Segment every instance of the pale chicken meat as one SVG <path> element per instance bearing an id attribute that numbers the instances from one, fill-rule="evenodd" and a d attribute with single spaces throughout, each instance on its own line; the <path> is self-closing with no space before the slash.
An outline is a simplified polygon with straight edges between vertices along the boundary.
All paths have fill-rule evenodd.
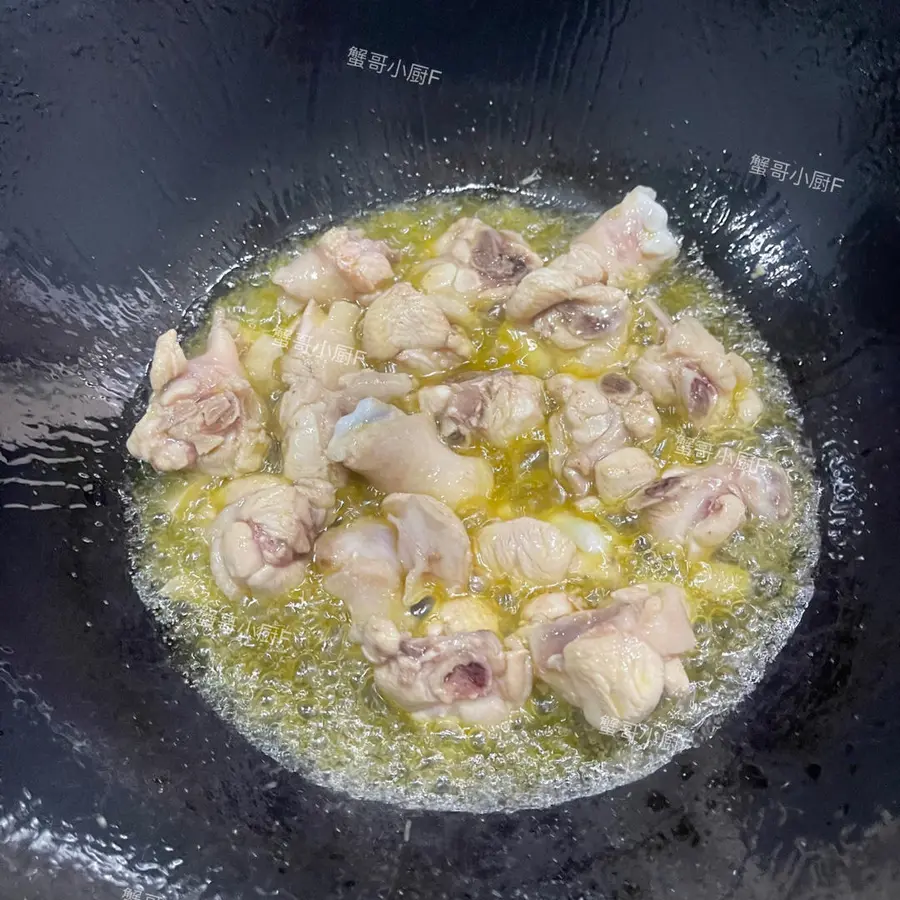
<path id="1" fill-rule="evenodd" d="M 346 482 L 346 471 L 343 466 L 328 459 L 326 451 L 338 420 L 356 407 L 360 400 L 371 397 L 387 400 L 400 398 L 415 390 L 415 381 L 409 375 L 398 373 L 383 373 L 373 370 L 345 373 L 338 378 L 338 390 L 327 390 L 318 379 L 310 377 L 296 380 L 282 396 L 278 405 L 278 417 L 282 432 L 283 473 L 292 480 L 297 481 L 307 478 L 324 478 L 339 487 Z"/>
<path id="2" fill-rule="evenodd" d="M 471 305 L 506 299 L 526 274 L 542 265 L 542 259 L 528 247 L 521 235 L 507 230 L 498 231 L 474 217 L 458 219 L 436 242 L 436 259 L 426 261 L 420 268 L 420 283 L 424 291 L 430 294 L 450 292 L 463 296 Z"/>
<path id="3" fill-rule="evenodd" d="M 594 481 L 597 494 L 601 500 L 608 504 L 615 504 L 655 481 L 658 471 L 658 463 L 644 450 L 637 447 L 624 447 L 605 456 L 596 463 L 594 469 Z"/>
<path id="4" fill-rule="evenodd" d="M 290 344 L 282 360 L 282 378 L 288 386 L 299 380 L 314 379 L 329 390 L 337 390 L 341 377 L 360 372 L 365 354 L 358 350 L 355 335 L 356 326 L 363 312 L 353 303 L 339 301 L 332 304 L 327 311 L 312 301 L 307 305 L 294 330 Z"/>
<path id="5" fill-rule="evenodd" d="M 396 528 L 398 536 L 398 551 L 402 566 L 407 572 L 403 597 L 408 606 L 420 599 L 420 589 L 425 578 L 430 576 L 437 580 L 451 593 L 458 593 L 466 589 L 472 570 L 472 554 L 470 541 L 463 523 L 447 505 L 427 495 L 403 493 L 392 493 L 382 501 L 382 511 Z"/>
<path id="6" fill-rule="evenodd" d="M 265 409 L 243 371 L 233 336 L 224 317 L 218 313 L 214 319 L 204 354 L 188 360 L 178 342 L 176 331 L 172 330 L 158 338 L 150 372 L 151 395 L 147 410 L 128 438 L 127 449 L 132 455 L 149 463 L 159 472 L 195 469 L 213 475 L 243 475 L 260 469 L 270 450 L 270 438 L 264 426 Z"/>
<path id="7" fill-rule="evenodd" d="M 328 459 L 326 449 L 334 431 L 334 427 L 344 411 L 339 395 L 326 389 L 315 379 L 296 380 L 280 399 L 278 407 L 278 417 L 282 432 L 282 462 L 284 475 L 295 482 L 308 478 L 317 478 L 327 480 L 339 486 L 346 482 L 346 473 L 341 466 Z"/>
<path id="8" fill-rule="evenodd" d="M 470 596 L 463 596 L 449 599 L 439 604 L 436 610 L 430 618 L 426 627 L 426 635 L 431 636 L 476 631 L 500 632 L 500 626 L 495 604 L 487 599 Z"/>
<path id="9" fill-rule="evenodd" d="M 551 469 L 567 490 L 580 497 L 586 495 L 596 480 L 596 466 L 604 458 L 628 446 L 632 440 L 646 441 L 655 437 L 660 427 L 660 419 L 649 397 L 624 376 L 611 373 L 599 378 L 578 378 L 568 375 L 555 375 L 547 380 L 546 385 L 549 394 L 557 403 L 559 408 L 549 419 Z M 643 462 L 640 471 L 646 471 L 646 458 Z"/>
<path id="10" fill-rule="evenodd" d="M 487 630 L 417 638 L 404 634 L 390 621 L 373 618 L 367 626 L 363 643 L 364 653 L 374 665 L 374 679 L 377 689 L 386 699 L 413 714 L 417 719 L 454 718 L 460 721 L 489 727 L 500 723 L 525 702 L 532 688 L 531 661 L 527 650 L 519 644 L 506 649 L 496 634 Z"/>
<path id="11" fill-rule="evenodd" d="M 335 300 L 352 300 L 375 290 L 393 279 L 394 275 L 391 264 L 396 255 L 385 242 L 366 238 L 362 230 L 337 227 L 328 230 L 315 244 L 286 265 L 274 270 L 270 279 L 293 298 L 301 301 L 312 300 L 320 304 L 329 304 Z"/>
<path id="12" fill-rule="evenodd" d="M 226 506 L 212 523 L 209 533 L 211 570 L 216 583 L 227 597 L 234 600 L 247 595 L 271 595 L 287 591 L 304 580 L 316 536 L 326 526 L 334 501 L 334 489 L 329 483 L 320 481 L 297 485 L 284 483 L 255 489 Z"/>
<path id="13" fill-rule="evenodd" d="M 501 447 L 508 445 L 513 439 L 530 431 L 542 424 L 545 415 L 542 383 L 537 377 L 502 370 L 494 372 L 477 373 L 458 380 L 421 388 L 418 393 L 420 410 L 436 418 L 441 436 L 452 446 L 469 447 L 475 439 L 481 439 L 494 446 Z"/>
<path id="14" fill-rule="evenodd" d="M 493 473 L 488 462 L 480 458 L 455 453 L 440 440 L 433 420 L 424 413 L 408 415 L 388 404 L 370 398 L 360 402 L 353 412 L 339 420 L 327 450 L 328 458 L 364 476 L 374 487 L 386 493 L 411 493 L 426 494 L 457 510 L 464 503 L 488 496 L 493 488 Z"/>
<path id="15" fill-rule="evenodd" d="M 402 593 L 403 571 L 398 551 L 396 532 L 391 525 L 369 517 L 362 517 L 347 525 L 336 526 L 320 535 L 315 545 L 315 562 L 322 572 L 324 589 L 344 603 L 351 617 L 351 639 L 361 641 L 363 627 L 374 617 L 397 619 L 403 614 Z"/>
<path id="16" fill-rule="evenodd" d="M 451 323 L 439 301 L 431 296 L 420 293 L 407 283 L 400 282 L 377 296 L 366 310 L 362 328 L 362 348 L 371 360 L 382 362 L 392 361 L 402 367 L 424 374 L 453 368 L 471 356 L 474 348 L 462 329 Z"/>
<path id="17" fill-rule="evenodd" d="M 576 557 L 577 546 L 558 526 L 530 517 L 521 517 L 514 519 L 490 523 L 482 528 L 476 536 L 476 548 L 481 564 L 495 576 L 507 577 L 514 582 L 538 585 L 550 585 L 558 583 L 565 579 Z"/>
<path id="18" fill-rule="evenodd" d="M 637 186 L 625 196 L 621 202 L 606 212 L 589 228 L 573 240 L 573 245 L 586 245 L 597 253 L 606 276 L 603 280 L 610 285 L 619 286 L 629 285 L 635 280 L 646 280 L 667 263 L 675 259 L 680 251 L 679 243 L 668 227 L 668 215 L 664 207 L 656 201 L 656 191 L 644 186 Z"/>
<path id="19" fill-rule="evenodd" d="M 718 463 L 704 467 L 668 470 L 663 477 L 629 499 L 628 507 L 641 513 L 641 520 L 660 544 L 682 546 L 690 559 L 698 559 L 708 555 L 728 540 L 746 520 L 748 512 L 767 522 L 784 522 L 790 517 L 792 509 L 792 493 L 790 483 L 784 470 L 776 463 L 758 460 L 756 472 L 743 471 L 737 467 Z"/>
<path id="20" fill-rule="evenodd" d="M 679 657 L 694 648 L 695 642 L 683 591 L 673 584 L 638 585 L 612 593 L 610 607 L 573 613 L 577 601 L 560 594 L 546 595 L 534 599 L 525 609 L 525 624 L 518 634 L 528 642 L 534 665 L 535 676 L 582 710 L 589 724 L 602 729 L 608 719 L 631 723 L 642 722 L 652 714 L 665 694 L 680 695 L 685 691 L 686 677 Z"/>
<path id="21" fill-rule="evenodd" d="M 722 344 L 694 317 L 686 315 L 667 327 L 664 344 L 651 346 L 632 366 L 631 375 L 653 398 L 659 406 L 673 407 L 699 430 L 722 424 L 731 413 L 744 425 L 751 426 L 762 413 L 763 407 L 760 397 L 752 386 L 753 373 L 748 363 L 739 354 L 727 352 Z"/>

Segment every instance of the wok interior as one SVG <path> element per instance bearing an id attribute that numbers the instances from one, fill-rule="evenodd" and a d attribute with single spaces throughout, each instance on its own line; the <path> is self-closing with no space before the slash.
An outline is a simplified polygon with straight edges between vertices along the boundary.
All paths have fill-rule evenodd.
<path id="1" fill-rule="evenodd" d="M 647 113 L 660 126 L 647 146 L 624 110 L 644 97 L 635 81 L 613 96 L 612 82 L 590 95 L 612 46 L 650 65 L 637 37 L 650 34 L 650 47 L 666 46 L 636 11 L 611 41 L 610 23 L 598 9 L 582 24 L 567 6 L 560 43 L 584 48 L 579 77 L 566 89 L 549 62 L 553 41 L 538 43 L 543 26 L 525 24 L 521 47 L 501 60 L 512 71 L 538 45 L 536 97 L 514 77 L 452 82 L 447 94 L 390 98 L 383 87 L 346 81 L 335 50 L 316 68 L 324 33 L 342 48 L 353 41 L 335 12 L 289 11 L 263 55 L 274 12 L 262 6 L 237 28 L 220 9 L 187 21 L 179 45 L 199 60 L 217 36 L 205 75 L 187 89 L 168 48 L 147 41 L 140 58 L 158 97 L 148 105 L 137 82 L 117 90 L 102 55 L 71 56 L 81 21 L 51 32 L 25 83 L 52 100 L 70 95 L 67 79 L 92 97 L 40 119 L 30 97 L 4 99 L 27 126 L 7 147 L 0 286 L 4 478 L 5 585 L 3 670 L 15 734 L 7 734 L 4 801 L 10 855 L 45 828 L 49 871 L 78 872 L 77 879 L 189 888 L 204 884 L 273 888 L 294 876 L 315 894 L 342 883 L 359 892 L 378 889 L 396 875 L 395 855 L 408 817 L 402 810 L 347 801 L 282 770 L 232 731 L 184 684 L 130 583 L 124 534 L 124 437 L 152 342 L 159 331 L 205 307 L 203 288 L 243 255 L 270 246 L 298 225 L 313 228 L 378 203 L 472 183 L 513 187 L 539 169 L 528 191 L 563 203 L 608 205 L 623 185 L 643 181 L 657 188 L 678 227 L 749 311 L 766 341 L 782 356 L 821 468 L 824 547 L 812 608 L 765 683 L 715 738 L 634 789 L 515 819 L 415 816 L 404 885 L 427 892 L 430 868 L 414 866 L 450 846 L 456 872 L 439 876 L 456 891 L 493 876 L 505 887 L 540 884 L 556 856 L 565 860 L 558 888 L 679 882 L 684 856 L 708 868 L 710 882 L 734 883 L 746 821 L 779 821 L 770 785 L 788 783 L 797 808 L 852 804 L 865 828 L 889 791 L 890 755 L 867 737 L 891 684 L 885 663 L 897 627 L 889 599 L 896 580 L 896 511 L 874 498 L 892 495 L 894 479 L 885 463 L 898 449 L 891 411 L 900 399 L 891 252 L 897 239 L 894 171 L 877 167 L 861 185 L 860 207 L 832 214 L 815 230 L 810 198 L 784 189 L 777 197 L 718 153 L 720 132 L 742 134 L 737 119 L 767 121 L 765 97 L 722 115 L 703 109 L 714 77 L 696 72 L 690 131 L 663 139 L 670 116 Z M 718 29 L 711 73 L 748 72 L 741 24 Z M 790 824 L 819 846 L 835 842 L 840 823 L 825 815 L 815 825 Z M 175 28 L 133 7 L 129 36 Z M 802 137 L 803 117 L 791 111 L 777 122 L 799 147 L 819 151 Z M 358 8 L 357 26 L 383 41 L 387 30 Z M 213 63 L 221 58 L 234 66 L 224 93 Z M 121 24 L 104 20 L 91 36 L 116 36 Z M 442 56 L 441 41 L 430 36 L 419 52 Z M 514 875 L 500 874 L 498 859 L 518 859 Z M 438 13 L 416 10 L 428 35 Z M 589 860 L 612 857 L 616 862 L 601 874 Z M 784 860 L 763 829 L 762 850 Z M 75 77 L 48 61 L 72 58 Z M 850 765 L 869 771 L 868 784 L 851 777 Z M 760 26 L 775 35 L 786 27 L 773 18 Z M 789 53 L 766 71 L 774 82 Z M 735 836 L 735 850 L 707 838 Z M 478 61 L 460 52 L 460 70 Z M 496 97 L 513 121 L 487 103 Z M 15 31 L 26 48 L 38 39 Z"/>

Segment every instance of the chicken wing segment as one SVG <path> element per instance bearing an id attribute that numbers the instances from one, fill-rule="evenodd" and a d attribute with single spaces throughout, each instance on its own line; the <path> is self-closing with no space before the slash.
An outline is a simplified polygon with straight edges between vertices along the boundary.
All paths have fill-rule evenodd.
<path id="1" fill-rule="evenodd" d="M 360 402 L 354 411 L 338 421 L 327 449 L 328 458 L 364 476 L 376 489 L 387 492 L 427 494 L 455 509 L 469 500 L 486 497 L 494 486 L 491 466 L 481 458 L 457 454 L 440 441 L 433 420 L 423 413 L 408 415 L 394 407 L 373 399 L 367 399 Z"/>
<path id="2" fill-rule="evenodd" d="M 232 335 L 224 316 L 216 314 L 204 353 L 188 361 L 173 329 L 158 338 L 150 373 L 152 392 L 147 410 L 130 435 L 126 447 L 132 455 L 149 463 L 159 472 L 195 469 L 213 475 L 239 475 L 257 471 L 263 464 L 270 448 L 270 439 L 263 425 L 264 411 L 261 401 L 245 376 Z"/>

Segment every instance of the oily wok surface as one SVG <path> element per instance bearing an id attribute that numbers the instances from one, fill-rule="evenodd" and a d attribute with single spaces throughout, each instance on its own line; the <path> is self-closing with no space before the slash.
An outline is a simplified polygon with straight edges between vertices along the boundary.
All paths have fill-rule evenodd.
<path id="1" fill-rule="evenodd" d="M 53 3 L 9 6 L 0 15 L 0 397 L 2 580 L 0 741 L 3 886 L 9 896 L 121 897 L 126 887 L 174 897 L 289 896 L 536 896 L 719 896 L 872 897 L 896 879 L 896 617 L 896 406 L 900 396 L 893 266 L 898 244 L 898 171 L 889 149 L 897 118 L 888 49 L 897 25 L 873 11 L 831 3 L 768 7 L 563 4 L 548 13 L 502 4 L 486 23 L 464 4 L 440 11 L 402 4 L 225 7 L 126 4 L 109 11 Z M 469 184 L 522 187 L 561 203 L 605 205 L 638 179 L 655 186 L 679 229 L 741 302 L 782 361 L 800 404 L 819 467 L 823 545 L 815 595 L 799 628 L 757 692 L 713 734 L 654 775 L 606 795 L 512 816 L 421 813 L 345 799 L 280 768 L 222 722 L 184 682 L 131 583 L 124 535 L 124 437 L 157 333 L 200 314 L 205 289 L 238 260 L 298 229 L 340 220 L 373 205 Z M 350 45 L 416 59 L 443 72 L 437 85 L 400 84 L 344 65 Z M 830 195 L 747 173 L 750 156 L 757 153 L 822 167 L 846 180 Z"/>

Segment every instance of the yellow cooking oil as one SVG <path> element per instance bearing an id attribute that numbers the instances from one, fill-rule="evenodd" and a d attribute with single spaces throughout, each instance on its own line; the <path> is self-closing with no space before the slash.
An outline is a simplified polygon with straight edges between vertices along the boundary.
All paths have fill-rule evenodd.
<path id="1" fill-rule="evenodd" d="M 580 713 L 538 685 L 526 706 L 499 727 L 487 731 L 448 721 L 421 722 L 388 705 L 374 689 L 370 666 L 347 637 L 349 619 L 340 602 L 325 592 L 313 566 L 305 582 L 284 596 L 228 601 L 214 583 L 208 561 L 207 529 L 227 501 L 227 481 L 194 473 L 159 474 L 143 470 L 133 485 L 135 572 L 143 598 L 166 625 L 178 661 L 216 708 L 269 754 L 313 779 L 360 796 L 402 801 L 411 805 L 479 809 L 510 808 L 594 792 L 642 773 L 668 731 L 690 738 L 693 727 L 732 706 L 760 675 L 758 647 L 782 642 L 799 616 L 818 542 L 815 527 L 816 491 L 810 457 L 802 441 L 800 417 L 782 372 L 748 319 L 691 251 L 642 290 L 670 314 L 690 312 L 750 363 L 767 411 L 753 431 L 730 429 L 697 436 L 670 411 L 663 411 L 664 432 L 651 452 L 663 465 L 697 465 L 725 452 L 777 459 L 789 471 L 795 492 L 795 515 L 784 527 L 749 523 L 710 560 L 695 563 L 654 546 L 627 512 L 578 506 L 561 492 L 549 469 L 545 435 L 540 428 L 502 450 L 478 445 L 466 451 L 488 458 L 496 475 L 493 494 L 460 513 L 470 532 L 492 518 L 528 515 L 555 521 L 568 515 L 595 524 L 604 536 L 605 551 L 565 586 L 591 605 L 604 605 L 612 589 L 642 581 L 672 581 L 686 590 L 699 644 L 685 662 L 695 690 L 687 706 L 665 701 L 639 735 L 606 735 L 587 727 Z M 548 262 L 593 218 L 587 213 L 532 205 L 518 197 L 472 194 L 432 198 L 363 215 L 350 223 L 387 242 L 400 254 L 394 271 L 415 281 L 417 265 L 433 255 L 436 239 L 458 217 L 476 215 L 491 226 L 517 231 Z M 297 312 L 285 308 L 267 273 L 300 249 L 299 242 L 251 266 L 216 303 L 236 323 L 243 352 L 261 335 L 276 336 Z M 566 354 L 538 343 L 532 334 L 486 315 L 473 333 L 476 355 L 452 375 L 501 367 L 544 377 L 559 371 L 580 374 Z M 522 602 L 540 591 L 486 580 L 478 596 L 493 611 L 502 635 L 515 630 Z M 379 513 L 381 494 L 355 475 L 338 491 L 337 524 Z M 656 337 L 655 321 L 638 300 L 624 361 Z M 272 381 L 255 385 L 273 408 L 281 387 Z M 420 635 L 431 619 L 408 617 L 407 628 Z M 202 327 L 186 344 L 196 352 L 205 336 Z M 445 596 L 439 584 L 429 591 L 438 607 Z M 265 468 L 278 472 L 277 449 Z"/>

